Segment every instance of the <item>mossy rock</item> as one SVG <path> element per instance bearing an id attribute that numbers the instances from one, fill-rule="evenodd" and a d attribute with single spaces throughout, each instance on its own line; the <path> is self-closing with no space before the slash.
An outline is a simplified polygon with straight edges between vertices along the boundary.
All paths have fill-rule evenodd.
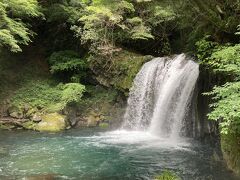
<path id="1" fill-rule="evenodd" d="M 35 130 L 36 129 L 36 125 L 38 125 L 32 121 L 30 121 L 23 123 L 22 126 L 24 129 L 31 130 Z"/>
<path id="2" fill-rule="evenodd" d="M 222 133 L 221 138 L 221 147 L 223 154 L 223 156 L 227 164 L 227 166 L 237 174 L 240 176 L 240 136 L 235 134 L 232 134 L 224 135 Z"/>
<path id="3" fill-rule="evenodd" d="M 14 118 L 20 119 L 24 118 L 23 110 L 17 107 L 13 106 L 8 109 L 9 116 L 10 116 Z"/>
<path id="4" fill-rule="evenodd" d="M 39 112 L 34 113 L 36 114 L 32 114 L 31 120 L 35 122 L 40 122 L 42 119 L 42 114 Z"/>
<path id="5" fill-rule="evenodd" d="M 103 122 L 99 124 L 99 127 L 103 129 L 108 129 L 109 127 L 109 123 L 108 123 Z"/>
<path id="6" fill-rule="evenodd" d="M 93 127 L 97 126 L 101 119 L 101 114 L 99 114 L 99 113 L 92 110 L 93 111 L 88 112 L 85 117 L 85 118 L 87 122 L 87 126 L 89 127 Z"/>
<path id="7" fill-rule="evenodd" d="M 0 147 L 0 157 L 6 157 L 9 153 L 8 149 L 5 147 Z M 0 177 L 0 179 L 1 179 L 1 178 Z"/>
<path id="8" fill-rule="evenodd" d="M 67 125 L 66 121 L 66 117 L 57 113 L 50 113 L 52 114 L 47 114 L 42 116 L 42 121 L 37 124 L 36 126 L 36 130 L 43 132 L 58 132 L 63 130 L 66 129 Z"/>
<path id="9" fill-rule="evenodd" d="M 29 108 L 29 110 L 27 111 L 25 115 L 26 117 L 31 118 L 34 114 L 38 113 L 39 110 L 36 108 Z"/>
<path id="10" fill-rule="evenodd" d="M 116 89 L 126 94 L 127 95 L 129 91 L 129 90 L 132 86 L 133 81 L 136 75 L 139 71 L 143 64 L 153 58 L 152 56 L 145 56 L 132 52 L 124 50 L 114 53 L 111 59 L 108 58 L 110 57 L 102 57 L 96 56 L 94 57 L 90 57 L 90 67 L 96 76 L 96 80 L 101 84 L 105 86 L 109 87 L 113 86 Z"/>
<path id="11" fill-rule="evenodd" d="M 15 128 L 17 128 L 13 125 L 7 124 L 0 124 L 0 129 L 7 130 L 11 130 Z"/>

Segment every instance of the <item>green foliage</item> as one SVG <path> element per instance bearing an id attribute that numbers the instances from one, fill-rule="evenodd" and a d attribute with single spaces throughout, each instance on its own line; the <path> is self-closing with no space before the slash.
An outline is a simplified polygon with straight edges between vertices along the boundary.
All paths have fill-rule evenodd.
<path id="1" fill-rule="evenodd" d="M 198 59 L 202 61 L 203 62 L 204 62 L 210 57 L 213 52 L 213 51 L 217 44 L 211 41 L 209 41 L 206 39 L 210 36 L 206 36 L 206 37 L 202 39 L 197 42 L 196 43 L 197 51 L 197 55 Z"/>
<path id="2" fill-rule="evenodd" d="M 118 93 L 116 90 L 112 89 L 106 89 L 100 86 L 86 86 L 86 96 L 84 96 L 81 102 L 85 107 L 85 105 L 100 104 L 104 102 L 108 103 L 112 103 L 112 102 L 116 101 L 118 94 Z"/>
<path id="3" fill-rule="evenodd" d="M 167 28 L 168 22 L 172 22 L 176 19 L 176 15 L 173 10 L 168 1 L 154 1 L 150 0 L 146 1 L 112 0 L 88 0 L 84 1 L 68 0 L 70 1 L 61 0 L 57 1 L 51 0 L 52 1 L 43 2 L 45 17 L 46 15 L 47 22 L 54 23 L 57 33 L 62 29 L 71 27 L 76 36 L 84 46 L 89 47 L 91 52 L 109 55 L 118 50 L 117 46 L 121 44 L 138 42 L 151 40 L 152 42 L 157 37 L 160 42 L 162 38 L 168 45 L 168 35 Z"/>
<path id="4" fill-rule="evenodd" d="M 230 44 L 220 45 L 217 43 L 210 41 L 206 40 L 206 38 L 204 38 L 196 43 L 197 49 L 197 54 L 198 58 L 202 61 L 201 63 L 205 64 L 212 68 L 215 71 L 223 73 L 226 75 L 230 75 L 236 79 L 239 78 L 240 74 L 240 68 L 239 70 L 240 64 L 240 44 L 232 45 Z"/>
<path id="5" fill-rule="evenodd" d="M 161 31 L 165 29 L 166 27 L 167 22 L 170 22 L 176 20 L 176 14 L 174 11 L 174 9 L 172 3 L 168 1 L 164 0 L 160 1 L 149 0 L 147 1 L 138 1 L 138 3 L 135 3 L 135 8 L 138 13 L 141 14 L 141 17 L 146 24 L 152 28 L 159 28 L 156 30 Z"/>
<path id="6" fill-rule="evenodd" d="M 85 72 L 88 67 L 87 63 L 85 59 L 81 59 L 77 53 L 73 51 L 71 51 L 65 50 L 67 51 L 63 51 L 55 52 L 49 57 L 50 71 L 53 74 L 62 74 L 67 73 L 70 78 L 73 82 L 80 82 L 81 79 L 84 75 L 85 77 Z"/>
<path id="7" fill-rule="evenodd" d="M 155 177 L 154 180 L 180 180 L 180 178 L 176 175 L 173 173 L 169 171 L 165 171 L 160 175 Z"/>
<path id="8" fill-rule="evenodd" d="M 61 96 L 61 100 L 64 105 L 70 104 L 71 103 L 75 103 L 80 101 L 84 92 L 85 92 L 85 86 L 82 85 L 77 83 L 70 83 L 66 84 L 61 87 L 62 89 Z"/>
<path id="9" fill-rule="evenodd" d="M 231 37 L 236 31 L 236 27 L 240 24 L 239 13 L 239 0 L 224 1 L 212 0 L 208 1 L 194 0 L 188 1 L 190 0 L 182 0 L 180 1 L 174 1 L 173 6 L 177 15 L 178 19 L 178 27 L 182 34 L 186 40 L 185 45 L 187 44 L 187 49 L 193 50 L 194 44 L 199 40 L 205 36 L 211 34 L 213 40 L 219 43 L 232 41 Z"/>
<path id="10" fill-rule="evenodd" d="M 137 40 L 139 39 L 146 40 L 150 39 L 154 39 L 154 37 L 148 32 L 150 32 L 150 28 L 146 26 L 145 25 L 142 19 L 138 17 L 133 17 L 135 18 L 128 19 L 126 20 L 129 25 L 128 29 L 130 34 L 131 39 Z"/>
<path id="11" fill-rule="evenodd" d="M 238 76 L 239 79 L 240 75 L 240 44 L 239 44 L 232 46 L 228 45 L 224 46 L 220 46 L 212 53 L 211 60 L 209 63 L 215 69 L 220 72 L 223 72 L 233 76 Z"/>
<path id="12" fill-rule="evenodd" d="M 220 120 L 221 133 L 223 134 L 234 133 L 240 134 L 240 110 L 239 112 L 240 106 L 240 82 L 234 82 L 230 83 L 231 82 L 227 83 L 222 86 L 218 86 L 214 88 L 212 92 L 206 94 L 208 95 L 212 95 L 214 100 L 215 100 L 215 103 L 212 103 L 211 106 L 214 110 L 208 115 L 209 119 L 214 120 Z"/>
<path id="13" fill-rule="evenodd" d="M 76 103 L 80 101 L 83 93 L 85 91 L 85 87 L 83 85 L 75 83 L 63 84 L 59 84 L 57 85 L 53 82 L 45 80 L 40 80 L 36 81 L 31 81 L 23 87 L 17 90 L 11 100 L 11 105 L 19 108 L 23 108 L 27 106 L 33 108 L 37 108 L 41 111 L 58 111 L 64 109 L 68 104 L 72 103 Z"/>
<path id="14" fill-rule="evenodd" d="M 45 17 L 46 15 L 47 22 L 53 22 L 66 23 L 72 24 L 76 23 L 79 17 L 82 13 L 84 3 L 79 1 L 64 1 L 61 3 L 62 2 L 54 3 L 50 3 L 45 5 L 44 11 Z"/>
<path id="15" fill-rule="evenodd" d="M 198 52 L 198 56 L 202 61 L 206 65 L 215 71 L 229 77 L 232 82 L 228 82 L 221 86 L 217 86 L 210 92 L 204 94 L 212 96 L 215 102 L 211 104 L 213 111 L 208 115 L 209 119 L 214 120 L 220 120 L 221 132 L 222 134 L 226 134 L 233 133 L 240 134 L 240 100 L 240 68 L 239 70 L 240 64 L 240 44 L 232 45 L 227 44 L 225 45 L 219 45 L 215 43 L 204 40 L 197 42 Z"/>
<path id="16" fill-rule="evenodd" d="M 146 39 L 153 38 L 150 32 L 150 28 L 146 26 L 140 17 L 134 16 L 135 9 L 133 3 L 123 0 L 109 2 L 105 0 L 94 0 L 85 8 L 84 15 L 78 19 L 84 25 L 76 25 L 71 28 L 76 32 L 76 35 L 80 37 L 83 44 L 87 43 L 91 43 L 91 49 L 95 52 L 103 52 L 106 54 L 110 54 L 115 51 L 115 43 L 124 39 Z M 130 16 L 131 18 L 127 17 Z"/>
<path id="17" fill-rule="evenodd" d="M 36 17 L 41 15 L 37 0 L 2 0 L 0 3 L 0 47 L 9 47 L 11 51 L 16 52 L 21 51 L 21 49 L 19 45 L 24 44 L 22 45 L 26 45 L 31 41 L 30 38 L 34 33 L 28 29 L 28 25 L 21 20 L 24 19 L 31 17 Z"/>

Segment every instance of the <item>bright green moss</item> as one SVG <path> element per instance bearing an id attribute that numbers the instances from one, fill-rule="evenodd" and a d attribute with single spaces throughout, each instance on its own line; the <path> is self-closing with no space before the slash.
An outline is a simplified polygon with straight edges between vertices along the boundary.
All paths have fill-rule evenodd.
<path id="1" fill-rule="evenodd" d="M 65 129 L 66 127 L 66 121 L 65 119 L 66 117 L 57 113 L 50 113 L 52 114 L 47 114 L 42 116 L 42 121 L 36 125 L 36 130 L 43 132 L 58 132 Z"/>
<path id="2" fill-rule="evenodd" d="M 152 59 L 152 56 L 145 56 L 124 50 L 121 50 L 120 52 L 114 53 L 110 60 L 109 57 L 91 57 L 90 60 L 90 67 L 96 75 L 96 79 L 98 80 L 100 84 L 107 86 L 112 86 L 118 90 L 122 91 L 123 92 L 127 95 L 129 90 L 132 86 L 133 81 L 136 75 L 137 74 L 144 63 Z"/>
<path id="3" fill-rule="evenodd" d="M 36 125 L 38 125 L 32 121 L 28 121 L 24 123 L 22 123 L 22 127 L 25 129 L 30 130 L 35 130 L 36 129 Z"/>
<path id="4" fill-rule="evenodd" d="M 107 123 L 100 123 L 99 126 L 100 128 L 105 129 L 109 128 L 109 124 Z"/>
<path id="5" fill-rule="evenodd" d="M 182 179 L 173 173 L 169 171 L 165 171 L 160 175 L 155 177 L 154 180 L 180 180 Z"/>
<path id="6" fill-rule="evenodd" d="M 41 111 L 50 112 L 54 112 L 59 111 L 66 107 L 69 103 L 79 102 L 81 99 L 82 95 L 86 88 L 82 85 L 77 83 L 60 84 L 56 84 L 55 82 L 48 80 L 39 80 L 37 81 L 31 81 L 26 84 L 21 88 L 16 91 L 14 96 L 11 99 L 11 105 L 19 108 L 20 109 L 24 109 L 27 105 L 30 109 L 35 108 L 36 108 Z"/>

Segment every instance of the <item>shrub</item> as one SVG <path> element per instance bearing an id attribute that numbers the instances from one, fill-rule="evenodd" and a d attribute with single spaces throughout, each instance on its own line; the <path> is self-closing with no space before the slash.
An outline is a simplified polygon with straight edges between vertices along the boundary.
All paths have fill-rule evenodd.
<path id="1" fill-rule="evenodd" d="M 62 51 L 51 53 L 53 54 L 49 57 L 50 71 L 52 74 L 56 74 L 60 75 L 62 74 L 66 76 L 67 76 L 68 80 L 69 80 L 73 82 L 80 82 L 81 78 L 84 77 L 88 66 L 86 60 L 79 57 L 79 56 L 76 52 L 68 50 L 64 51 Z"/>
<path id="2" fill-rule="evenodd" d="M 60 84 L 56 84 L 55 82 L 48 80 L 39 80 L 37 81 L 31 81 L 29 82 L 24 86 L 15 92 L 15 94 L 12 98 L 11 101 L 11 105 L 19 108 L 22 109 L 27 106 L 29 108 L 36 108 L 40 110 L 41 111 L 50 111 L 48 112 L 58 111 L 63 109 L 68 105 L 71 103 L 76 103 L 80 101 L 83 93 L 85 90 L 85 86 L 82 85 L 77 83 Z"/>

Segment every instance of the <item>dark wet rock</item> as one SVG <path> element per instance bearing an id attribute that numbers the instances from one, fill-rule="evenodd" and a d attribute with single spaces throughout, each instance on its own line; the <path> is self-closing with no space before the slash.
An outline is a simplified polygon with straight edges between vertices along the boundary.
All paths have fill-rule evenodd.
<path id="1" fill-rule="evenodd" d="M 78 123 L 78 122 L 82 120 L 81 117 L 73 117 L 75 118 L 70 118 L 69 121 L 71 127 L 75 127 Z"/>
<path id="2" fill-rule="evenodd" d="M 82 120 L 78 121 L 76 125 L 74 126 L 78 128 L 84 127 L 87 127 L 87 122 L 85 120 L 81 119 Z"/>

